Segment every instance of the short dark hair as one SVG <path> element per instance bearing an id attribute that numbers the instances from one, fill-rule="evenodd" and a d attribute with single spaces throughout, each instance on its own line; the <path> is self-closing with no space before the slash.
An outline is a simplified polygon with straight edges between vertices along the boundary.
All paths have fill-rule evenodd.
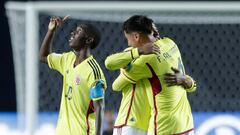
<path id="1" fill-rule="evenodd" d="M 125 31 L 127 33 L 134 32 L 138 32 L 146 34 L 151 34 L 153 29 L 152 25 L 153 21 L 153 20 L 143 15 L 135 15 L 126 20 L 123 24 L 123 31 Z"/>
<path id="2" fill-rule="evenodd" d="M 90 44 L 90 48 L 93 49 L 97 47 L 101 39 L 101 35 L 100 32 L 94 25 L 90 24 L 81 24 L 82 27 L 86 33 L 86 35 L 90 36 L 89 37 L 93 38 L 93 42 Z"/>

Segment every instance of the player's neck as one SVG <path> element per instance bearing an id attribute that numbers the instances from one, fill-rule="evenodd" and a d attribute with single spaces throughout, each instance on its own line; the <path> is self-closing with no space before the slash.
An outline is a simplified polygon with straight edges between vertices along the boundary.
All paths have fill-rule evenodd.
<path id="1" fill-rule="evenodd" d="M 74 51 L 75 55 L 76 55 L 76 59 L 74 63 L 74 66 L 76 66 L 86 59 L 91 55 L 90 53 L 90 49 L 88 48 L 84 48 L 79 51 Z"/>
<path id="2" fill-rule="evenodd" d="M 157 38 L 156 38 L 152 35 L 150 35 L 148 36 L 149 42 L 156 42 Z"/>
<path id="3" fill-rule="evenodd" d="M 156 38 L 150 35 L 148 36 L 145 37 L 145 39 L 144 37 L 140 46 L 144 45 L 148 43 L 152 42 L 152 43 L 156 41 Z"/>

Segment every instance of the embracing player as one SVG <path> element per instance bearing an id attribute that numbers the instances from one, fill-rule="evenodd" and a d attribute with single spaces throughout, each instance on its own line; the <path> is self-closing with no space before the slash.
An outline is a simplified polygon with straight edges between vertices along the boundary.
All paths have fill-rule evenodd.
<path id="1" fill-rule="evenodd" d="M 114 89 L 125 89 L 131 84 L 139 85 L 137 84 L 142 81 L 143 84 L 140 90 L 145 89 L 147 94 L 148 99 L 151 109 L 151 116 L 149 124 L 148 133 L 150 135 L 158 135 L 181 134 L 193 134 L 193 121 L 190 106 L 188 102 L 186 92 L 190 92 L 196 90 L 196 84 L 194 80 L 189 76 L 185 75 L 184 67 L 183 66 L 180 53 L 177 46 L 171 39 L 167 38 L 156 38 L 154 31 L 154 26 L 152 20 L 144 16 L 138 15 L 130 17 L 127 21 L 124 22 L 123 29 L 129 45 L 133 47 L 128 52 L 128 54 L 117 54 L 119 59 L 123 59 L 123 56 L 132 56 L 132 60 L 125 68 L 121 69 L 121 73 L 118 78 L 114 81 L 113 86 Z M 153 54 L 147 55 L 139 55 L 138 49 L 140 49 L 147 45 L 153 48 L 152 45 L 155 44 L 160 48 L 161 53 L 157 55 Z M 140 106 L 144 113 L 145 106 Z M 143 115 L 141 109 L 138 113 Z M 145 98 L 141 96 L 139 101 Z M 128 57 L 124 57 L 125 60 Z M 115 54 L 112 56 L 116 56 Z"/>

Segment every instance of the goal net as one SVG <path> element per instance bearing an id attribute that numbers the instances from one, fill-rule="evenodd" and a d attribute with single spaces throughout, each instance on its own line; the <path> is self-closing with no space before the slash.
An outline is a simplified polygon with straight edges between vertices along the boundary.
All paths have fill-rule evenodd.
<path id="1" fill-rule="evenodd" d="M 28 2 L 24 3 L 18 2 L 9 2 L 5 4 L 9 21 L 14 59 L 15 75 L 17 98 L 17 107 L 19 128 L 23 130 L 27 135 L 33 135 L 37 126 L 41 120 L 37 119 L 40 115 L 51 114 L 51 112 L 58 112 L 60 103 L 62 88 L 62 78 L 60 74 L 49 69 L 48 66 L 40 63 L 38 57 L 40 45 L 47 31 L 49 20 L 51 16 L 61 16 L 70 15 L 71 19 L 66 22 L 56 33 L 53 43 L 53 50 L 57 52 L 69 51 L 68 41 L 71 31 L 80 23 L 90 23 L 96 26 L 101 31 L 102 37 L 100 44 L 92 53 L 100 64 L 107 80 L 108 88 L 105 101 L 107 110 L 113 110 L 117 112 L 121 99 L 121 93 L 112 92 L 111 86 L 112 82 L 118 76 L 118 71 L 108 71 L 104 65 L 104 61 L 107 56 L 113 53 L 121 51 L 128 46 L 121 30 L 123 21 L 133 15 L 138 14 L 146 15 L 155 21 L 162 37 L 167 36 L 173 39 L 178 45 L 182 54 L 183 60 L 187 73 L 194 77 L 198 83 L 198 91 L 194 94 L 189 94 L 189 98 L 193 112 L 212 111 L 216 111 L 220 112 L 229 111 L 237 111 L 240 101 L 235 94 L 240 88 L 240 83 L 236 79 L 239 75 L 238 68 L 240 64 L 234 62 L 240 59 L 238 54 L 240 50 L 239 44 L 240 26 L 240 3 L 236 2 Z"/>

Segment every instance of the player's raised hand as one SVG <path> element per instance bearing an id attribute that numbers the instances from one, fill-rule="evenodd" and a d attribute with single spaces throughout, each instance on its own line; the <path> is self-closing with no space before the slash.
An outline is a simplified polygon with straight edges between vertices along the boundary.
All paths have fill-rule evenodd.
<path id="1" fill-rule="evenodd" d="M 159 55 L 160 53 L 160 48 L 158 46 L 151 42 L 152 43 L 148 43 L 140 47 L 138 47 L 139 54 L 141 55 L 141 54 L 145 55 L 150 54 L 154 54 Z"/>
<path id="2" fill-rule="evenodd" d="M 164 79 L 167 85 L 169 86 L 180 85 L 184 85 L 184 81 L 186 80 L 186 76 L 183 74 L 177 69 L 173 67 L 171 68 L 174 73 L 167 73 L 164 75 Z"/>
<path id="3" fill-rule="evenodd" d="M 48 27 L 49 30 L 55 31 L 57 27 L 61 26 L 63 24 L 67 21 L 70 16 L 68 15 L 66 16 L 62 19 L 60 17 L 56 17 L 56 16 L 50 18 L 50 21 Z"/>

